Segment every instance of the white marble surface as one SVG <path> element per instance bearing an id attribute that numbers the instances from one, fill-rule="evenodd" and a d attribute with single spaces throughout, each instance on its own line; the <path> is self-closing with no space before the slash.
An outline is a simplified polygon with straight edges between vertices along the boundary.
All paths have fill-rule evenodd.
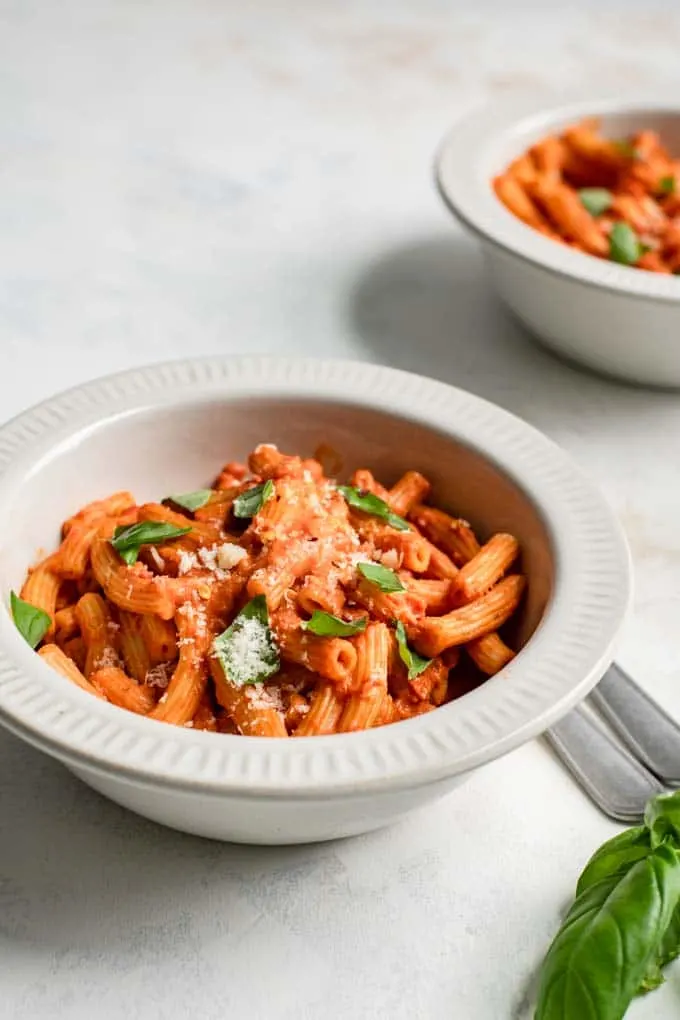
<path id="1" fill-rule="evenodd" d="M 540 5 L 401 0 L 342 3 L 206 0 L 39 3 L 35 0 L 1 0 L 0 9 L 0 408 L 4 417 L 73 382 L 137 363 L 191 353 L 258 351 L 350 356 L 411 368 L 461 384 L 519 413 L 567 447 L 603 486 L 629 532 L 637 574 L 635 611 L 626 632 L 620 660 L 676 714 L 680 714 L 677 570 L 680 563 L 680 397 L 626 389 L 574 371 L 537 349 L 495 303 L 473 244 L 456 231 L 433 192 L 430 165 L 434 148 L 454 115 L 480 96 L 548 86 L 677 90 L 680 18 L 670 3 L 654 10 L 635 2 L 573 3 L 549 14 Z M 414 1020 L 518 1020 L 528 1017 L 531 979 L 588 852 L 616 829 L 588 803 L 539 741 L 482 770 L 448 799 L 388 831 L 334 845 L 277 850 L 217 845 L 165 831 L 104 802 L 55 764 L 2 732 L 0 743 L 0 1015 L 15 1020 L 179 1020 L 189 1015 L 244 1020 Z M 635 1020 L 671 1020 L 680 1003 L 680 972 L 662 990 L 629 1011 Z"/>

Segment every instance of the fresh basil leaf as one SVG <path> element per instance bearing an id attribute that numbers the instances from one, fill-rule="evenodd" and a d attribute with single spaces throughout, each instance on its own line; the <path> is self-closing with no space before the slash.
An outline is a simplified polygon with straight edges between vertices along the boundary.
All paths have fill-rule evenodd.
<path id="1" fill-rule="evenodd" d="M 611 207 L 613 200 L 613 195 L 608 189 L 602 188 L 584 188 L 579 190 L 579 197 L 582 204 L 592 216 L 599 216 Z"/>
<path id="2" fill-rule="evenodd" d="M 661 195 L 671 195 L 675 193 L 676 189 L 676 178 L 672 175 L 661 177 L 658 186 L 658 190 Z"/>
<path id="3" fill-rule="evenodd" d="M 170 495 L 167 500 L 191 512 L 203 507 L 209 500 L 213 493 L 212 489 L 201 489 L 186 493 Z"/>
<path id="4" fill-rule="evenodd" d="M 220 663 L 229 682 L 237 686 L 241 686 L 260 683 L 279 671 L 280 667 L 279 651 L 270 626 L 265 595 L 257 595 L 245 606 L 225 631 L 213 640 L 212 654 Z"/>
<path id="5" fill-rule="evenodd" d="M 655 956 L 650 962 L 641 983 L 638 994 L 646 994 L 663 984 L 665 979 L 661 969 L 680 955 L 680 907 L 677 907 L 665 932 Z"/>
<path id="6" fill-rule="evenodd" d="M 394 571 L 379 564 L 368 562 L 362 562 L 357 564 L 358 571 L 369 581 L 374 584 L 384 593 L 388 593 L 405 591 L 406 589 L 399 577 Z"/>
<path id="7" fill-rule="evenodd" d="M 163 541 L 179 537 L 189 532 L 191 527 L 178 527 L 167 522 L 157 521 L 144 521 L 133 525 L 117 527 L 110 542 L 126 564 L 130 565 L 136 562 L 141 546 L 147 544 L 156 544 Z"/>
<path id="8" fill-rule="evenodd" d="M 316 610 L 308 621 L 302 623 L 302 628 L 318 636 L 329 636 L 348 637 L 364 632 L 369 618 L 365 617 L 348 622 L 326 612 Z"/>
<path id="9" fill-rule="evenodd" d="M 623 139 L 614 140 L 614 144 L 624 158 L 634 160 L 640 158 L 640 153 L 633 143 L 630 139 L 625 138 Z"/>
<path id="10" fill-rule="evenodd" d="M 397 621 L 395 629 L 395 633 L 398 645 L 400 658 L 406 667 L 408 672 L 408 679 L 413 679 L 422 673 L 430 664 L 433 660 L 424 658 L 411 649 L 408 644 L 406 632 L 402 621 Z"/>
<path id="11" fill-rule="evenodd" d="M 576 892 L 577 897 L 588 888 L 601 880 L 625 873 L 637 861 L 643 859 L 650 853 L 651 847 L 649 833 L 645 825 L 626 830 L 604 843 L 591 857 L 578 880 Z"/>
<path id="12" fill-rule="evenodd" d="M 10 604 L 13 620 L 20 633 L 32 648 L 36 648 L 49 629 L 52 620 L 48 613 L 17 596 L 15 592 L 10 591 Z"/>
<path id="13" fill-rule="evenodd" d="M 676 907 L 676 909 L 667 928 L 658 951 L 658 963 L 659 967 L 663 967 L 680 955 L 680 907 Z"/>
<path id="14" fill-rule="evenodd" d="M 611 260 L 624 265 L 634 265 L 641 256 L 641 245 L 638 237 L 634 230 L 626 223 L 619 221 L 613 225 L 609 236 L 610 256 Z"/>
<path id="15" fill-rule="evenodd" d="M 660 795 L 650 800 L 646 807 L 644 820 L 650 834 L 650 841 L 653 849 L 669 840 L 676 849 L 680 850 L 680 792 L 670 794 Z"/>
<path id="16" fill-rule="evenodd" d="M 274 494 L 275 489 L 273 481 L 270 479 L 265 482 L 257 485 L 247 490 L 236 498 L 233 503 L 233 510 L 234 516 L 241 519 L 246 518 L 252 518 Z"/>
<path id="17" fill-rule="evenodd" d="M 388 504 L 375 494 L 368 492 L 363 492 L 356 488 L 349 486 L 339 485 L 338 490 L 350 506 L 365 513 L 381 518 L 389 525 L 397 530 L 402 531 L 410 530 L 409 524 L 400 516 L 392 512 Z"/>
<path id="18" fill-rule="evenodd" d="M 669 845 L 662 845 L 637 862 L 625 873 L 606 878 L 586 888 L 576 899 L 548 952 L 541 970 L 535 1020 L 565 1020 L 574 1016 L 586 1020 L 620 1020 L 642 983 L 680 899 L 680 857 Z"/>

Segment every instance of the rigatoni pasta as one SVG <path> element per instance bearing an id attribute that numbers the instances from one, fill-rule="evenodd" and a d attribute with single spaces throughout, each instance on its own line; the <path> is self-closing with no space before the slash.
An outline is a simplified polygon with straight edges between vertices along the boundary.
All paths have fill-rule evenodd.
<path id="1" fill-rule="evenodd" d="M 220 733 L 286 738 L 352 732 L 403 720 L 446 704 L 507 664 L 515 654 L 499 631 L 518 608 L 526 582 L 516 566 L 520 552 L 516 537 L 500 532 L 481 543 L 468 523 L 428 504 L 430 481 L 413 469 L 387 487 L 367 469 L 356 470 L 347 486 L 325 477 L 321 464 L 261 443 L 244 464 L 228 463 L 211 487 L 139 505 L 127 491 L 87 505 L 63 523 L 61 547 L 30 571 L 19 598 L 11 596 L 16 625 L 46 663 L 84 690 L 119 707 L 161 722 Z"/>
<path id="2" fill-rule="evenodd" d="M 597 120 L 587 120 L 564 129 L 561 135 L 546 138 L 535 144 L 494 179 L 493 186 L 498 198 L 518 219 L 547 237 L 594 256 L 658 273 L 680 273 L 680 159 L 672 156 L 654 131 L 643 130 L 624 138 L 612 139 L 601 136 Z"/>

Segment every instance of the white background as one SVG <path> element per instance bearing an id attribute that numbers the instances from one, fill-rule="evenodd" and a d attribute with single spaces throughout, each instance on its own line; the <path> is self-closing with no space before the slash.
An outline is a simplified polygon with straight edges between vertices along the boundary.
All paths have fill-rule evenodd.
<path id="1" fill-rule="evenodd" d="M 495 302 L 474 245 L 451 223 L 432 186 L 432 153 L 452 120 L 478 98 L 574 86 L 594 93 L 657 89 L 666 99 L 679 89 L 680 16 L 639 3 L 528 5 L 395 0 L 379 3 L 174 0 L 46 3 L 0 2 L 0 415 L 8 416 L 67 385 L 132 364 L 190 354 L 258 352 L 347 356 L 411 368 L 466 387 L 518 413 L 564 444 L 603 487 L 626 527 L 637 571 L 635 609 L 624 638 L 620 661 L 679 716 L 680 397 L 618 387 L 568 368 L 534 346 Z M 333 845 L 278 850 L 215 845 L 160 829 L 105 802 L 43 756 L 0 733 L 0 1017 L 60 1020 L 172 1020 L 195 1015 L 205 1020 L 415 1020 L 522 1020 L 530 1015 L 531 980 L 589 851 L 617 829 L 598 814 L 539 741 L 484 769 L 448 798 L 391 830 Z M 664 989 L 631 1009 L 631 1018 L 663 1020 L 678 1016 L 680 973 Z"/>

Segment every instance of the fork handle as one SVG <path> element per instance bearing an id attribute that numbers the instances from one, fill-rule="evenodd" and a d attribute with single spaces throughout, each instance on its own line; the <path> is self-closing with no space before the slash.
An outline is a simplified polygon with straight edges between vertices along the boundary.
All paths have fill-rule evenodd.
<path id="1" fill-rule="evenodd" d="M 609 816 L 624 822 L 632 822 L 641 820 L 647 800 L 663 791 L 662 785 L 622 746 L 613 740 L 605 729 L 578 706 L 546 732 L 546 736 L 559 756 L 591 799 Z"/>
<path id="2" fill-rule="evenodd" d="M 607 671 L 598 685 L 591 693 L 589 698 L 639 760 L 668 785 L 680 785 L 680 726 L 617 665 L 613 664 Z"/>

